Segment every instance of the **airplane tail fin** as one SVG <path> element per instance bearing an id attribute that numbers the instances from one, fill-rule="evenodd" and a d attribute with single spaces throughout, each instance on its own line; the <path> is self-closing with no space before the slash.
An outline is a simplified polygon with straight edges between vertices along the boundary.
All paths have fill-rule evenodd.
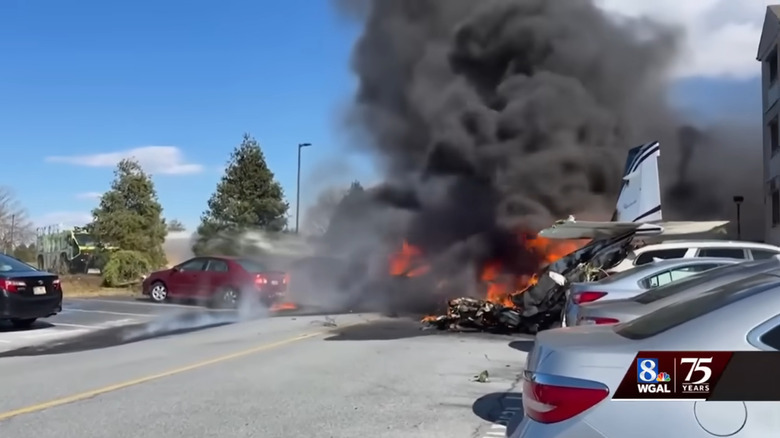
<path id="1" fill-rule="evenodd" d="M 622 185 L 615 211 L 612 218 L 612 222 L 635 222 L 640 223 L 662 221 L 660 180 L 659 176 L 658 161 L 660 154 L 660 142 L 654 141 L 630 149 L 626 163 L 622 180 Z"/>

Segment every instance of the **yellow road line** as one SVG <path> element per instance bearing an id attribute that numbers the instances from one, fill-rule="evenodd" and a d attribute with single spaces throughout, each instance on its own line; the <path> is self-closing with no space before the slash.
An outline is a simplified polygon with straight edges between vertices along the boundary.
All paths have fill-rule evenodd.
<path id="1" fill-rule="evenodd" d="M 260 345 L 252 348 L 184 366 L 159 373 L 111 385 L 61 398 L 48 401 L 13 410 L 0 413 L 0 421 L 21 415 L 38 412 L 47 409 L 87 399 L 111 392 L 138 385 L 155 380 L 179 374 L 211 365 L 247 356 L 256 353 L 272 349 L 303 340 L 330 333 L 330 331 L 326 330 L 301 335 L 272 343 Z M 347 326 L 343 324 L 340 328 Z"/>

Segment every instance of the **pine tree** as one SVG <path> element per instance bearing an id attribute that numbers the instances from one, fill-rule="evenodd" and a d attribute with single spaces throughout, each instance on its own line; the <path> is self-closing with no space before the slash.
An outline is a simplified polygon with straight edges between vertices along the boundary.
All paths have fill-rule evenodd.
<path id="1" fill-rule="evenodd" d="M 283 189 L 266 163 L 264 155 L 257 141 L 248 134 L 244 134 L 242 143 L 235 148 L 226 167 L 225 173 L 208 202 L 208 208 L 201 217 L 201 223 L 197 230 L 198 240 L 192 250 L 198 255 L 214 250 L 213 241 L 218 238 L 234 237 L 247 230 L 260 230 L 272 232 L 282 232 L 287 224 L 288 203 L 284 199 Z M 219 252 L 227 252 L 224 245 L 219 245 Z"/>
<path id="2" fill-rule="evenodd" d="M 94 221 L 91 225 L 92 231 L 100 242 L 126 250 L 139 252 L 146 256 L 150 264 L 155 268 L 166 265 L 166 260 L 162 246 L 166 236 L 166 225 L 162 215 L 162 208 L 158 200 L 154 185 L 149 175 L 144 172 L 137 161 L 130 159 L 123 159 L 118 163 L 110 190 L 104 193 L 97 208 L 93 210 Z"/>
<path id="3" fill-rule="evenodd" d="M 173 219 L 167 222 L 167 228 L 168 232 L 179 232 L 186 231 L 186 227 L 180 221 L 176 219 Z"/>
<path id="4" fill-rule="evenodd" d="M 368 216 L 371 199 L 363 187 L 358 181 L 354 181 L 341 200 L 336 207 L 330 220 L 324 238 L 326 242 L 337 246 L 349 241 L 349 237 L 352 233 L 356 233 L 358 228 L 369 221 Z"/>

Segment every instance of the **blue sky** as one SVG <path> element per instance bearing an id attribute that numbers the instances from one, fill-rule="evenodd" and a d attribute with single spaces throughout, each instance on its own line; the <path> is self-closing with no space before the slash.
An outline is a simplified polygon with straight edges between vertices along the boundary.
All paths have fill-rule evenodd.
<path id="1" fill-rule="evenodd" d="M 0 71 L 0 141 L 4 177 L 0 184 L 11 186 L 37 224 L 81 222 L 97 202 L 92 195 L 107 190 L 117 158 L 132 149 L 152 171 L 165 216 L 194 227 L 221 175 L 221 168 L 245 131 L 254 135 L 262 145 L 268 162 L 283 186 L 294 214 L 297 143 L 310 141 L 315 146 L 304 151 L 301 212 L 325 184 L 372 179 L 370 161 L 349 152 L 340 121 L 355 84 L 349 70 L 349 53 L 359 30 L 334 13 L 327 0 L 248 1 L 219 2 L 198 0 L 136 0 L 131 2 L 35 0 L 5 0 L 0 7 L 0 52 L 4 57 Z M 674 89 L 674 100 L 705 117 L 724 114 L 725 108 L 737 116 L 760 114 L 758 80 L 736 81 L 687 79 Z M 142 149 L 153 145 L 168 148 Z"/>

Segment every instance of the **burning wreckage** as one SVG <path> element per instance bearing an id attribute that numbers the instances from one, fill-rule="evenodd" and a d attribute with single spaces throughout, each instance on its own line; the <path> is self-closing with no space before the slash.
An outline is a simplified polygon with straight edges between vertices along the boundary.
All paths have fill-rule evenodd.
<path id="1" fill-rule="evenodd" d="M 571 283 L 596 281 L 606 276 L 606 271 L 624 259 L 632 247 L 634 232 L 628 232 L 620 236 L 606 239 L 595 239 L 570 253 L 554 260 L 527 281 L 517 281 L 519 288 L 506 294 L 505 286 L 483 277 L 488 283 L 488 293 L 485 299 L 462 297 L 450 299 L 447 303 L 446 313 L 438 316 L 427 316 L 421 321 L 429 327 L 444 330 L 464 330 L 472 329 L 495 332 L 522 332 L 535 333 L 541 330 L 555 326 L 559 323 L 567 288 Z M 571 241 L 556 245 L 558 248 L 577 244 Z M 535 238 L 549 246 L 549 239 L 540 236 Z"/>
<path id="2" fill-rule="evenodd" d="M 490 331 L 533 333 L 559 325 L 568 287 L 573 283 L 598 281 L 608 275 L 608 271 L 624 259 L 630 253 L 636 237 L 701 234 L 723 229 L 729 221 L 687 222 L 674 222 L 662 221 L 661 194 L 658 166 L 660 142 L 651 142 L 630 149 L 624 169 L 620 190 L 612 220 L 607 222 L 576 221 L 573 216 L 557 222 L 551 227 L 541 231 L 538 236 L 524 243 L 525 248 L 542 256 L 541 270 L 530 278 L 518 277 L 513 284 L 496 282 L 495 276 L 483 276 L 481 280 L 488 283 L 487 299 L 463 298 L 449 299 L 445 315 L 424 317 L 423 324 L 440 329 L 476 329 Z M 575 243 L 586 241 L 584 245 Z"/>

